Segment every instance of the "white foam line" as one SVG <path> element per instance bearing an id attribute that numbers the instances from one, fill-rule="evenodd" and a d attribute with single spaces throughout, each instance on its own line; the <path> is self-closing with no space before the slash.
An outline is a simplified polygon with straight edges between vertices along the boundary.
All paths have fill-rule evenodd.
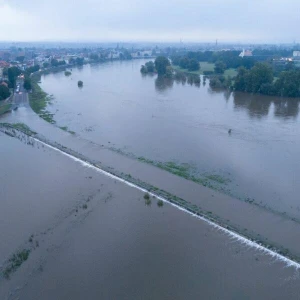
<path id="1" fill-rule="evenodd" d="M 176 208 L 190 215 L 199 219 L 232 238 L 238 241 L 243 244 L 269 255 L 273 258 L 280 261 L 285 263 L 289 267 L 295 267 L 296 269 L 300 269 L 300 264 L 280 254 L 273 250 L 271 250 L 258 243 L 247 238 L 235 232 L 225 228 L 214 222 L 204 217 L 191 212 L 184 208 L 174 203 L 170 202 L 166 199 L 147 190 L 122 178 L 112 174 L 100 168 L 100 166 L 95 166 L 85 161 L 65 152 L 38 139 L 32 138 L 36 141 L 68 157 L 77 162 L 81 163 L 83 166 L 94 169 L 96 171 L 102 174 L 125 184 L 141 191 L 155 197 L 160 200 L 171 205 Z"/>

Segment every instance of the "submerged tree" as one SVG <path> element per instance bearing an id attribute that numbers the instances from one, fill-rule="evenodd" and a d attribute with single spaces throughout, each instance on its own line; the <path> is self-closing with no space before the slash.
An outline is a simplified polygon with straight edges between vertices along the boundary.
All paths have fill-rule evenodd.
<path id="1" fill-rule="evenodd" d="M 167 71 L 168 71 L 167 67 L 170 66 L 170 62 L 167 57 L 163 56 L 158 56 L 155 60 L 155 67 L 157 71 L 158 75 L 166 75 Z"/>

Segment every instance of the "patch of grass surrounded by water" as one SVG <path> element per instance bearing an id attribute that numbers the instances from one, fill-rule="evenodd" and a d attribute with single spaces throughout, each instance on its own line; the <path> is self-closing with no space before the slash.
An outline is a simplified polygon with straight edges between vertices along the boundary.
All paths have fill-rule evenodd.
<path id="1" fill-rule="evenodd" d="M 68 132 L 73 135 L 77 134 L 73 131 L 68 129 L 70 128 L 67 127 L 67 126 L 60 126 L 59 128 L 64 131 Z"/>
<path id="2" fill-rule="evenodd" d="M 11 274 L 17 270 L 28 258 L 30 253 L 30 250 L 26 249 L 24 249 L 14 254 L 13 255 L 9 260 L 8 265 L 4 270 L 3 273 L 4 278 L 9 279 Z"/>

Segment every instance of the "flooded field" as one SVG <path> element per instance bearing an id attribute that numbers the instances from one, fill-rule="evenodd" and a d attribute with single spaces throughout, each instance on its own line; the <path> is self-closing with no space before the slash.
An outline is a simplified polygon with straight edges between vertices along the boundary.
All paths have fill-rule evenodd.
<path id="1" fill-rule="evenodd" d="M 146 201 L 141 191 L 106 176 L 75 159 L 52 149 L 29 137 L 19 133 L 14 137 L 8 136 L 0 132 L 0 161 L 1 165 L 0 216 L 1 227 L 0 262 L 1 274 L 14 263 L 14 255 L 26 250 L 29 254 L 22 264 L 9 272 L 9 279 L 0 276 L 0 299 L 97 299 L 101 298 L 122 299 L 273 299 L 298 299 L 300 282 L 299 270 L 259 250 L 252 248 L 249 243 L 242 244 L 229 235 L 167 203 L 159 207 L 157 199 L 150 197 L 150 201 Z"/>
<path id="2" fill-rule="evenodd" d="M 59 126 L 66 126 L 80 136 L 98 144 L 149 162 L 188 178 L 193 178 L 201 183 L 245 201 L 269 208 L 300 219 L 300 208 L 298 196 L 300 191 L 296 178 L 300 171 L 298 156 L 300 150 L 299 127 L 299 104 L 297 99 L 287 99 L 237 93 L 215 92 L 210 90 L 208 82 L 202 79 L 200 86 L 189 84 L 189 80 L 161 81 L 154 76 L 142 76 L 139 70 L 144 61 L 136 60 L 123 62 L 115 62 L 74 69 L 68 78 L 63 72 L 42 76 L 41 87 L 48 93 L 55 96 L 48 110 L 55 114 L 54 118 Z M 77 85 L 79 79 L 85 83 L 81 90 Z M 231 134 L 227 133 L 232 128 Z"/>

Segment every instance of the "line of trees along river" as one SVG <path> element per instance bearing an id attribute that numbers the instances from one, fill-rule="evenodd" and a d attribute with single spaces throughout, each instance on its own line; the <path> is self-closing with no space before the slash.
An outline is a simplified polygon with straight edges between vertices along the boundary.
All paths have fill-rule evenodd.
<path id="1" fill-rule="evenodd" d="M 238 91 L 242 91 L 252 93 L 260 93 L 266 95 L 278 96 L 293 97 L 300 97 L 300 70 L 296 69 L 288 71 L 284 71 L 279 74 L 279 78 L 274 78 L 273 71 L 271 67 L 266 63 L 258 63 L 249 70 L 243 67 L 239 68 L 237 76 L 235 78 L 234 89 Z"/>

